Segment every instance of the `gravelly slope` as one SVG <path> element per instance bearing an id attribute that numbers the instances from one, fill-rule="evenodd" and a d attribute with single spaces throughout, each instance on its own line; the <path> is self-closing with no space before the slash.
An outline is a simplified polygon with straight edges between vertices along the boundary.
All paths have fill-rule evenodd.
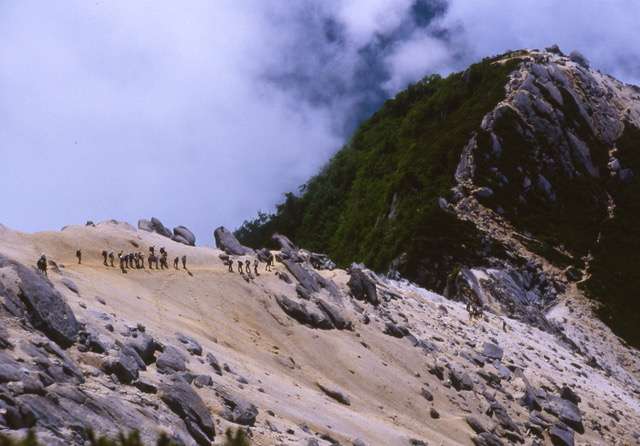
<path id="1" fill-rule="evenodd" d="M 83 444 L 84 427 L 92 427 L 102 434 L 137 428 L 150 440 L 162 429 L 187 444 L 207 444 L 229 425 L 249 428 L 255 445 L 314 444 L 420 445 L 518 444 L 633 444 L 640 441 L 640 356 L 623 344 L 600 323 L 573 284 L 565 282 L 566 292 L 541 314 L 546 323 L 534 325 L 502 315 L 500 306 L 488 306 L 483 319 L 470 321 L 463 304 L 406 283 L 384 280 L 365 270 L 315 270 L 306 260 L 305 251 L 286 251 L 272 271 L 250 278 L 227 272 L 217 249 L 186 246 L 123 224 L 103 223 L 93 227 L 70 226 L 61 232 L 26 234 L 0 228 L 0 254 L 29 268 L 43 251 L 57 264 L 48 271 L 52 288 L 41 278 L 44 296 L 56 304 L 54 287 L 79 321 L 75 342 L 65 351 L 34 326 L 25 303 L 25 285 L 13 266 L 0 267 L 0 431 L 18 435 L 31 425 L 52 444 Z M 101 249 L 147 251 L 149 245 L 165 246 L 170 256 L 187 254 L 189 270 L 129 270 L 127 274 L 102 265 Z M 83 248 L 83 265 L 76 265 L 74 252 Z M 373 287 L 378 305 L 369 297 Z"/>

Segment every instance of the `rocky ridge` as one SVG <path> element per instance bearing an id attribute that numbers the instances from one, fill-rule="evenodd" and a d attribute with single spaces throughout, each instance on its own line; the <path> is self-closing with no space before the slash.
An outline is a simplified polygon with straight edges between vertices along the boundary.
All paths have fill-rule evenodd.
<path id="1" fill-rule="evenodd" d="M 640 87 L 623 83 L 590 67 L 585 57 L 575 52 L 566 55 L 556 46 L 541 50 L 520 50 L 489 58 L 445 78 L 430 75 L 396 95 L 359 128 L 349 143 L 306 185 L 301 196 L 290 194 L 275 214 L 245 224 L 235 233 L 248 243 L 267 243 L 265 236 L 279 229 L 332 256 L 344 267 L 355 260 L 394 277 L 403 277 L 455 299 L 465 300 L 466 289 L 496 314 L 506 314 L 553 332 L 545 311 L 565 298 L 574 298 L 585 305 L 627 343 L 639 347 L 640 306 L 631 297 L 640 286 L 640 230 L 636 220 L 640 212 Z"/>
<path id="2" fill-rule="evenodd" d="M 0 432 L 18 435 L 33 427 L 50 445 L 83 445 L 89 425 L 102 435 L 138 428 L 146 441 L 155 439 L 160 428 L 185 445 L 210 445 L 227 426 L 247 428 L 255 444 L 344 445 L 495 444 L 630 444 L 640 441 L 640 359 L 638 352 L 623 345 L 582 306 L 578 295 L 546 304 L 546 318 L 532 320 L 502 310 L 500 298 L 490 302 L 482 319 L 470 321 L 463 304 L 403 281 L 384 278 L 357 264 L 347 271 L 314 266 L 313 256 L 280 235 L 274 274 L 265 272 L 248 280 L 227 271 L 218 249 L 189 247 L 125 225 L 109 222 L 90 227 L 71 226 L 60 232 L 26 234 L 0 229 L 0 409 Z M 132 241 L 143 247 L 163 242 L 169 252 L 188 253 L 193 277 L 178 271 L 132 271 L 126 276 L 101 264 L 99 246 L 128 246 Z M 517 295 L 543 273 L 550 284 L 572 290 L 575 285 L 549 265 L 533 263 L 520 271 L 472 270 L 459 272 L 484 296 L 493 296 L 492 279 L 511 284 L 510 294 Z M 32 269 L 30 262 L 44 249 L 56 265 L 46 279 Z M 72 246 L 84 246 L 83 265 L 75 265 Z"/>

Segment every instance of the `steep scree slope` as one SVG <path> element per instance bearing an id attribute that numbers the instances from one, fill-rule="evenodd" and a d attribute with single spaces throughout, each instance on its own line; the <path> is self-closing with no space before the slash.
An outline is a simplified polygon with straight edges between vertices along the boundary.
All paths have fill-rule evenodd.
<path id="1" fill-rule="evenodd" d="M 636 444 L 640 439 L 640 356 L 624 345 L 589 312 L 575 286 L 561 277 L 555 280 L 567 290 L 543 315 L 525 322 L 495 313 L 491 301 L 483 318 L 469 321 L 464 305 L 405 282 L 382 278 L 356 265 L 349 271 L 312 267 L 314 257 L 284 241 L 273 272 L 251 278 L 228 272 L 218 249 L 187 246 L 125 224 L 108 222 L 90 226 L 67 226 L 63 231 L 26 234 L 0 227 L 0 256 L 4 259 L 0 271 L 0 433 L 18 436 L 33 428 L 48 446 L 84 445 L 88 426 L 105 435 L 138 428 L 145 441 L 153 441 L 161 430 L 188 446 L 219 444 L 222 431 L 231 425 L 249 430 L 254 445 L 404 445 L 589 444 Z M 147 250 L 150 245 L 165 246 L 170 256 L 187 254 L 189 270 L 129 269 L 126 274 L 102 264 L 101 250 Z M 533 284 L 538 266 L 530 264 L 514 275 L 492 268 L 460 271 L 481 295 L 499 296 L 493 285 L 507 286 L 515 296 L 527 281 L 535 290 L 548 284 Z M 37 296 L 40 301 L 65 308 L 66 320 L 57 312 L 40 311 L 36 320 L 27 302 Z M 23 274 L 44 251 L 51 261 L 48 280 L 37 273 Z M 63 340 L 45 327 L 54 321 L 67 335 Z M 84 261 L 78 266 L 74 255 L 81 247 Z"/>

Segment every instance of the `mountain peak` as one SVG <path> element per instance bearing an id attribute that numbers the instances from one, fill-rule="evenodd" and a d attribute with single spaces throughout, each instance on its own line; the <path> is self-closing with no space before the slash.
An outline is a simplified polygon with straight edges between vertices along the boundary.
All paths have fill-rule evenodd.
<path id="1" fill-rule="evenodd" d="M 263 235 L 276 229 L 313 248 L 328 252 L 342 265 L 359 260 L 379 271 L 402 275 L 442 293 L 461 270 L 494 268 L 512 273 L 531 260 L 549 266 L 538 279 L 545 282 L 574 270 L 580 273 L 578 288 L 595 303 L 600 317 L 627 340 L 640 346 L 637 324 L 640 307 L 628 298 L 640 285 L 636 272 L 640 267 L 640 250 L 628 248 L 640 242 L 640 230 L 633 222 L 640 213 L 636 198 L 640 192 L 640 90 L 589 67 L 587 59 L 575 51 L 566 56 L 556 47 L 541 49 L 520 50 L 489 58 L 445 78 L 430 76 L 400 93 L 363 124 L 350 141 L 318 175 L 309 181 L 301 197 L 291 196 L 266 223 L 240 228 L 238 235 L 247 242 L 267 242 Z M 541 308 L 565 295 L 557 291 L 539 294 L 535 305 Z M 494 310 L 524 316 L 526 308 L 511 307 L 506 300 Z"/>

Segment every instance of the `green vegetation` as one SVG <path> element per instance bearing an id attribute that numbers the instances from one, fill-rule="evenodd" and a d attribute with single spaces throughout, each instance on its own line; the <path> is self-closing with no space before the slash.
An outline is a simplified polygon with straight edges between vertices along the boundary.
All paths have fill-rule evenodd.
<path id="1" fill-rule="evenodd" d="M 632 169 L 635 174 L 630 184 L 615 183 L 610 187 L 616 206 L 614 219 L 607 219 L 601 227 L 600 242 L 592 249 L 593 260 L 590 264 L 591 277 L 582 285 L 588 295 L 602 303 L 599 312 L 602 319 L 613 328 L 614 332 L 636 347 L 640 347 L 640 301 L 637 294 L 640 286 L 640 129 L 627 125 L 623 134 L 616 144 L 619 151 L 619 158 L 623 167 Z"/>
<path id="2" fill-rule="evenodd" d="M 231 429 L 227 429 L 225 436 L 225 446 L 250 446 L 250 442 L 245 431 L 241 429 L 237 429 L 235 432 Z"/>
<path id="3" fill-rule="evenodd" d="M 458 220 L 438 207 L 438 197 L 447 197 L 454 182 L 454 172 L 463 148 L 474 132 L 478 132 L 482 117 L 504 98 L 504 88 L 509 74 L 520 63 L 520 59 L 514 58 L 505 63 L 496 63 L 496 58 L 484 60 L 465 71 L 444 78 L 432 75 L 411 86 L 391 100 L 359 128 L 348 145 L 338 152 L 323 170 L 303 187 L 300 195 L 288 194 L 273 215 L 260 214 L 255 220 L 247 222 L 235 232 L 240 241 L 253 247 L 270 245 L 270 234 L 281 232 L 308 249 L 326 252 L 342 267 L 357 260 L 380 272 L 386 270 L 392 260 L 406 252 L 406 262 L 399 266 L 402 274 L 434 288 L 442 288 L 455 259 L 470 259 L 480 251 L 481 239 L 473 225 Z M 422 275 L 429 268 L 429 275 Z"/>
<path id="4" fill-rule="evenodd" d="M 273 215 L 261 214 L 235 231 L 240 241 L 254 247 L 271 245 L 270 236 L 279 231 L 310 250 L 327 252 L 342 268 L 355 260 L 383 273 L 404 252 L 403 263 L 397 266 L 402 275 L 436 291 L 443 291 L 448 275 L 460 264 L 481 264 L 488 249 L 493 249 L 473 226 L 440 209 L 437 198 L 449 196 L 461 151 L 474 133 L 479 147 L 474 152 L 475 182 L 495 192 L 482 203 L 500 212 L 519 232 L 530 234 L 520 240 L 530 249 L 561 268 L 572 266 L 583 268 L 585 255 L 591 254 L 590 279 L 581 285 L 588 295 L 602 303 L 600 314 L 616 333 L 640 347 L 640 301 L 636 297 L 640 279 L 640 130 L 629 125 L 617 143 L 623 168 L 631 168 L 636 175 L 629 184 L 587 172 L 577 149 L 560 154 L 553 136 L 534 133 L 511 108 L 502 108 L 493 125 L 501 147 L 496 147 L 491 135 L 480 128 L 481 119 L 502 100 L 508 76 L 521 61 L 519 52 L 512 52 L 500 62 L 489 58 L 449 77 L 429 76 L 390 100 L 356 131 L 352 139 L 298 194 L 288 193 Z M 561 112 L 561 126 L 587 144 L 594 167 L 606 173 L 609 148 L 598 140 L 570 92 L 560 87 L 561 103 L 541 89 L 546 100 Z M 609 195 L 617 205 L 615 218 L 608 219 Z M 563 171 L 567 158 L 578 170 L 577 175 Z M 523 191 L 524 184 L 529 182 L 532 193 Z"/>
<path id="5" fill-rule="evenodd" d="M 137 432 L 133 432 L 127 435 L 121 433 L 117 439 L 111 439 L 104 437 L 97 437 L 91 432 L 88 433 L 90 446 L 144 446 Z M 46 446 L 39 443 L 34 432 L 29 431 L 25 438 L 18 440 L 13 439 L 0 434 L 0 446 Z M 234 431 L 228 428 L 225 434 L 225 441 L 224 446 L 250 446 L 250 442 L 246 434 L 241 428 Z M 163 433 L 157 440 L 156 446 L 178 446 L 178 443 L 173 442 Z"/>
<path id="6" fill-rule="evenodd" d="M 91 432 L 88 433 L 89 441 L 90 446 L 143 446 L 138 433 L 137 432 L 133 432 L 128 435 L 120 434 L 117 439 L 109 439 L 105 437 L 97 437 Z M 41 444 L 37 439 L 35 433 L 30 430 L 23 440 L 16 440 L 6 436 L 0 435 L 0 446 L 40 446 Z M 157 442 L 157 446 L 177 446 L 177 444 L 169 440 L 167 436 L 163 434 L 159 438 Z"/>

